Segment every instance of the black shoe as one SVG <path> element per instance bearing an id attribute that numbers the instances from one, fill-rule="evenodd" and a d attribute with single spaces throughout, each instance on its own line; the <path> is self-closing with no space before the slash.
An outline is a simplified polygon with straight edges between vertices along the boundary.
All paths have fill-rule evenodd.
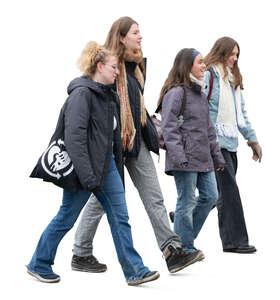
<path id="1" fill-rule="evenodd" d="M 201 251 L 188 252 L 184 251 L 180 248 L 174 248 L 172 245 L 168 246 L 168 253 L 166 259 L 167 266 L 170 273 L 175 273 L 196 262 L 203 259 L 203 257 L 201 257 Z"/>
<path id="2" fill-rule="evenodd" d="M 196 250 L 198 253 L 197 259 L 198 257 L 197 261 L 203 261 L 201 260 L 205 259 L 205 255 L 204 254 L 201 250 L 197 249 Z"/>
<path id="3" fill-rule="evenodd" d="M 174 211 L 171 211 L 169 214 L 170 219 L 173 224 L 174 222 Z"/>
<path id="4" fill-rule="evenodd" d="M 234 248 L 223 249 L 224 252 L 230 252 L 235 253 L 248 254 L 256 252 L 257 250 L 254 246 L 248 245 L 249 246 L 245 246 Z"/>
<path id="5" fill-rule="evenodd" d="M 81 257 L 79 256 L 73 255 L 71 263 L 72 270 L 86 272 L 90 272 L 95 273 L 104 272 L 108 269 L 107 268 L 106 264 L 102 264 L 98 262 L 98 261 L 93 255 L 85 257 Z"/>
<path id="6" fill-rule="evenodd" d="M 143 278 L 136 280 L 128 280 L 127 283 L 129 286 L 134 286 L 144 283 L 152 281 L 157 279 L 161 276 L 160 275 L 157 271 L 150 271 L 146 273 L 143 277 Z"/>

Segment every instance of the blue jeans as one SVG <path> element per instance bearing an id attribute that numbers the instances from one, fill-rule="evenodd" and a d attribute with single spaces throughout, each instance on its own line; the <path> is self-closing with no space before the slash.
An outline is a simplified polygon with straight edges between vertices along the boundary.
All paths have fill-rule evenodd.
<path id="1" fill-rule="evenodd" d="M 194 240 L 199 233 L 211 209 L 218 199 L 218 194 L 216 180 L 214 171 L 210 172 L 197 172 L 175 171 L 173 172 L 178 195 L 174 219 L 174 231 L 178 234 L 181 239 L 184 251 L 194 251 Z M 200 193 L 198 197 L 195 196 L 196 187 Z"/>
<path id="2" fill-rule="evenodd" d="M 119 261 L 122 267 L 126 280 L 141 279 L 150 270 L 145 267 L 140 256 L 134 248 L 131 233 L 131 228 L 128 222 L 128 215 L 123 185 L 119 174 L 115 164 L 114 157 L 112 156 L 105 184 L 101 192 L 95 194 L 107 215 Z M 81 190 L 75 193 L 64 190 L 62 204 L 57 214 L 49 224 L 42 234 L 32 258 L 27 267 L 30 271 L 40 274 L 53 274 L 51 265 L 53 265 L 58 245 L 64 236 L 73 226 L 78 217 L 80 212 L 88 200 L 91 193 L 85 190 Z"/>

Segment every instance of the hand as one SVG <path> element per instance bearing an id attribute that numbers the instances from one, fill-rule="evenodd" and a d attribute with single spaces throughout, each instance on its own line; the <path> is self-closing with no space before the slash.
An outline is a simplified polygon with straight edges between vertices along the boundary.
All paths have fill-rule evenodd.
<path id="1" fill-rule="evenodd" d="M 247 144 L 251 147 L 253 152 L 253 156 L 252 158 L 253 160 L 261 162 L 262 156 L 262 149 L 258 142 L 247 142 Z"/>
<path id="2" fill-rule="evenodd" d="M 215 169 L 217 170 L 215 171 L 223 171 L 224 169 L 224 167 L 220 167 Z"/>
<path id="3" fill-rule="evenodd" d="M 187 168 L 188 164 L 187 162 L 183 162 L 182 164 L 181 162 L 181 167 L 183 168 Z"/>

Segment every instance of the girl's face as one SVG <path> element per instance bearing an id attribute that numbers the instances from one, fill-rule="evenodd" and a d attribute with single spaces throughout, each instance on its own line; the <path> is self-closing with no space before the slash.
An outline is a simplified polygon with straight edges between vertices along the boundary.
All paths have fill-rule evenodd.
<path id="1" fill-rule="evenodd" d="M 193 67 L 192 65 L 191 71 L 192 75 L 197 78 L 200 79 L 204 77 L 204 73 L 206 69 L 206 65 L 204 63 L 202 54 L 198 54 L 195 58 L 194 62 L 193 63 Z"/>
<path id="2" fill-rule="evenodd" d="M 129 30 L 124 38 L 122 37 L 121 36 L 121 41 L 125 46 L 126 49 L 132 51 L 137 50 L 141 50 L 141 43 L 142 37 L 140 34 L 139 28 L 137 24 L 135 23 L 133 24 L 132 24 Z"/>
<path id="3" fill-rule="evenodd" d="M 106 62 L 101 64 L 100 71 L 100 75 L 102 79 L 102 83 L 106 85 L 113 84 L 115 80 L 119 74 L 118 64 L 118 60 L 117 57 L 113 56 L 109 56 L 106 58 Z"/>
<path id="4" fill-rule="evenodd" d="M 235 45 L 233 49 L 232 53 L 228 58 L 226 61 L 227 68 L 228 66 L 231 69 L 233 69 L 235 63 L 237 62 L 238 58 L 239 50 L 238 52 L 238 47 Z"/>

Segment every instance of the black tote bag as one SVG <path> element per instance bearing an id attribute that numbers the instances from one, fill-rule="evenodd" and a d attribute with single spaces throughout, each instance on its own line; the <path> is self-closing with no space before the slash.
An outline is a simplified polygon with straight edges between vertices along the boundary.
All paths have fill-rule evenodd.
<path id="1" fill-rule="evenodd" d="M 56 185 L 64 189 L 74 192 L 82 188 L 72 162 L 67 152 L 64 142 L 64 131 L 65 127 L 64 122 L 64 114 L 66 106 L 66 102 L 61 110 L 55 131 L 46 150 L 43 152 L 31 174 L 30 177 L 34 178 L 38 178 L 42 179 L 47 182 L 51 182 Z"/>

